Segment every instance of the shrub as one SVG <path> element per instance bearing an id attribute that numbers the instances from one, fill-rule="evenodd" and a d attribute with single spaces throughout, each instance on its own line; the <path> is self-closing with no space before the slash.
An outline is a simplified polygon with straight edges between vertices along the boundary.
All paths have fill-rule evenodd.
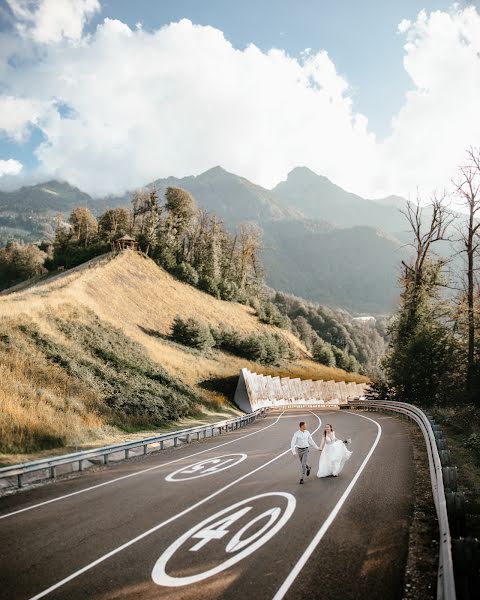
<path id="1" fill-rule="evenodd" d="M 253 333 L 245 337 L 234 330 L 224 327 L 219 328 L 211 328 L 211 333 L 215 341 L 217 348 L 235 355 L 257 362 L 265 364 L 278 364 L 281 359 L 293 358 L 295 356 L 288 343 L 282 335 L 265 333 Z"/>
<path id="2" fill-rule="evenodd" d="M 182 262 L 173 269 L 174 275 L 179 279 L 191 285 L 195 286 L 199 283 L 199 278 L 198 274 L 196 270 L 193 266 L 186 262 Z"/>
<path id="3" fill-rule="evenodd" d="M 215 340 L 212 335 L 209 328 L 192 318 L 184 320 L 177 315 L 172 323 L 171 336 L 173 340 L 184 345 L 192 347 L 201 350 L 213 347 L 215 344 Z"/>
<path id="4" fill-rule="evenodd" d="M 265 364 L 273 365 L 278 364 L 281 359 L 290 357 L 290 349 L 283 337 L 277 334 L 258 334 L 254 333 L 244 339 L 241 346 L 243 354 L 248 359 Z"/>
<path id="5" fill-rule="evenodd" d="M 110 245 L 104 242 L 95 242 L 97 243 L 92 243 L 87 246 L 75 245 L 70 245 L 63 249 L 56 248 L 54 257 L 48 264 L 50 269 L 55 269 L 61 266 L 63 266 L 68 269 L 79 265 L 95 257 L 106 253 L 110 251 Z"/>
<path id="6" fill-rule="evenodd" d="M 480 455 L 480 433 L 471 433 L 465 442 L 465 446 L 469 449 L 473 450 L 479 457 Z"/>
<path id="7" fill-rule="evenodd" d="M 283 328 L 288 328 L 291 322 L 289 318 L 282 314 L 275 304 L 274 304 L 269 300 L 257 302 L 253 305 L 260 320 L 264 323 Z"/>
<path id="8" fill-rule="evenodd" d="M 226 280 L 220 282 L 218 286 L 218 290 L 220 295 L 220 298 L 227 301 L 236 301 L 239 296 L 239 289 L 237 283 L 230 281 Z"/>
<path id="9" fill-rule="evenodd" d="M 213 277 L 207 276 L 202 276 L 198 283 L 198 287 L 203 291 L 213 296 L 218 298 L 220 296 L 219 289 L 217 283 Z"/>

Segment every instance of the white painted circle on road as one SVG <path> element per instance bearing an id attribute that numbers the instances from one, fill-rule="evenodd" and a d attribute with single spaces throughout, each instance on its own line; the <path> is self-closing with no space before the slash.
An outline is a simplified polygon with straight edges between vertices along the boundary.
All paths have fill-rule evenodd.
<path id="1" fill-rule="evenodd" d="M 272 492 L 258 495 L 239 502 L 212 515 L 186 532 L 168 547 L 156 562 L 152 571 L 152 579 L 158 585 L 170 587 L 178 587 L 196 583 L 224 571 L 255 551 L 268 541 L 286 524 L 295 510 L 296 500 L 292 494 L 280 492 Z M 226 560 L 221 560 L 216 566 L 192 575 L 176 577 L 166 573 L 167 564 L 182 547 L 188 545 L 185 551 L 196 553 L 213 543 L 217 551 L 227 556 Z M 270 508 L 266 509 L 260 505 L 265 498 L 271 498 Z M 206 556 L 204 562 L 210 566 L 213 558 Z M 251 518 L 245 523 L 244 517 L 248 514 Z M 190 573 L 193 566 L 194 556 L 189 567 Z M 265 521 L 261 527 L 257 529 L 258 523 Z M 194 558 L 202 558 L 201 553 Z M 249 529 L 253 529 L 253 533 L 249 534 Z M 217 543 L 221 540 L 221 548 Z"/>
<path id="2" fill-rule="evenodd" d="M 247 458 L 247 454 L 243 453 L 238 453 L 236 454 L 229 454 L 207 459 L 182 468 L 177 470 L 165 477 L 166 480 L 172 482 L 184 481 L 208 476 L 232 467 L 242 462 Z"/>

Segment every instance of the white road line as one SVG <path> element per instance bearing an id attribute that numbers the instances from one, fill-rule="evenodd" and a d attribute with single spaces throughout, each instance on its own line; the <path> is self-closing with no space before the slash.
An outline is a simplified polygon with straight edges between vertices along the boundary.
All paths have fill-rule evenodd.
<path id="1" fill-rule="evenodd" d="M 355 415 L 371 421 L 377 426 L 377 436 L 370 450 L 353 478 L 343 494 L 306 549 L 273 598 L 273 600 L 282 600 L 320 542 L 339 512 L 359 478 L 372 455 L 380 439 L 382 433 L 382 429 L 379 423 L 368 417 L 353 412 Z"/>
<path id="2" fill-rule="evenodd" d="M 1 515 L 0 520 L 28 511 L 74 496 L 96 489 L 145 473 L 176 463 L 225 446 L 259 433 L 277 424 L 285 411 L 283 411 L 274 422 L 263 428 L 229 441 L 183 457 L 164 463 L 147 468 L 94 485 L 48 500 Z"/>
<path id="3" fill-rule="evenodd" d="M 257 472 L 271 464 L 286 454 L 292 451 L 289 447 L 288 449 L 267 462 L 230 483 L 175 515 L 153 527 L 97 559 L 36 595 L 30 598 L 30 600 L 38 600 L 44 597 L 53 591 L 59 588 L 108 559 L 174 521 L 188 513 L 242 481 Z M 314 413 L 311 413 L 318 419 L 319 423 L 318 427 L 314 430 L 313 434 L 319 430 L 322 422 L 320 417 Z"/>

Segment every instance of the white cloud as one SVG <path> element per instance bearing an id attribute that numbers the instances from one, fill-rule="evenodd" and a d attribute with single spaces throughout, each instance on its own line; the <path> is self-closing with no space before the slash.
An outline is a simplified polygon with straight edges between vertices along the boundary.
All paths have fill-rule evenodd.
<path id="1" fill-rule="evenodd" d="M 0 130 L 10 138 L 18 142 L 25 141 L 29 133 L 30 126 L 34 125 L 38 122 L 41 115 L 48 111 L 49 104 L 39 102 L 33 99 L 27 99 L 10 96 L 0 96 Z"/>
<path id="2" fill-rule="evenodd" d="M 346 81 L 336 73 L 335 66 L 326 53 L 311 54 L 300 61 L 291 58 L 279 49 L 264 53 L 252 45 L 242 51 L 234 49 L 220 31 L 210 27 L 196 26 L 186 19 L 150 33 L 138 29 L 133 31 L 121 21 L 107 19 L 85 43 L 50 48 L 39 71 L 35 65 L 24 65 L 20 76 L 10 81 L 17 94 L 50 105 L 50 113 L 45 112 L 37 121 L 47 139 L 36 151 L 44 170 L 94 193 L 119 192 L 161 176 L 197 173 L 217 164 L 266 185 L 273 185 L 295 166 L 304 163 L 339 180 L 347 161 L 356 180 L 364 177 L 364 162 L 375 147 L 374 137 L 366 132 L 366 118 L 353 114 Z M 58 101 L 70 107 L 73 118 L 62 118 L 53 105 Z M 360 152 L 363 161 L 356 161 Z"/>
<path id="3" fill-rule="evenodd" d="M 398 32 L 402 34 L 406 32 L 411 26 L 411 21 L 407 19 L 404 19 L 399 23 L 398 28 Z"/>
<path id="4" fill-rule="evenodd" d="M 348 189 L 371 196 L 390 193 L 409 193 L 419 186 L 427 189 L 444 185 L 470 144 L 479 144 L 480 69 L 479 64 L 480 18 L 473 7 L 462 11 L 426 13 L 422 11 L 415 22 L 402 21 L 398 29 L 407 39 L 404 64 L 413 85 L 393 123 L 391 136 L 380 143 L 369 130 L 366 117 L 354 111 L 348 81 L 340 75 L 326 52 L 309 52 L 296 59 L 279 50 L 262 51 L 252 45 L 242 50 L 234 49 L 219 30 L 182 20 L 150 33 L 139 27 L 133 30 L 118 20 L 106 19 L 93 34 L 80 39 L 80 33 L 65 35 L 65 28 L 43 36 L 42 40 L 58 41 L 58 32 L 79 42 L 44 45 L 40 70 L 34 44 L 19 69 L 3 68 L 4 87 L 22 110 L 8 113 L 0 124 L 12 138 L 23 139 L 31 122 L 41 128 L 46 140 L 36 149 L 42 173 L 63 178 L 94 194 L 118 193 L 162 176 L 196 174 L 218 163 L 267 187 L 276 184 L 294 166 L 305 165 Z"/>
<path id="5" fill-rule="evenodd" d="M 393 122 L 393 132 L 381 147 L 380 163 L 385 171 L 375 179 L 374 188 L 384 191 L 391 189 L 412 192 L 416 184 L 425 191 L 446 186 L 465 156 L 465 151 L 470 145 L 480 146 L 480 17 L 473 6 L 461 11 L 456 9 L 450 13 L 437 11 L 428 15 L 422 10 L 408 29 L 405 50 L 404 65 L 415 86 L 408 93 L 403 106 Z"/>
<path id="6" fill-rule="evenodd" d="M 80 40 L 85 23 L 101 8 L 98 0 L 33 0 L 6 0 L 17 20 L 17 30 L 22 34 L 40 43 L 57 43 L 63 38 L 76 41 Z"/>
<path id="7" fill-rule="evenodd" d="M 22 164 L 18 161 L 14 159 L 2 160 L 0 158 L 0 177 L 3 177 L 5 175 L 18 175 L 22 170 Z"/>

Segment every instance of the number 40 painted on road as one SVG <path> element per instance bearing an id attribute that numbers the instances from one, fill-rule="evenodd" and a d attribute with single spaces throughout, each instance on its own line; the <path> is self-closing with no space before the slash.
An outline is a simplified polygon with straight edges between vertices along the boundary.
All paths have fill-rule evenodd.
<path id="1" fill-rule="evenodd" d="M 277 507 L 268 510 L 257 516 L 236 533 L 233 538 L 229 541 L 225 549 L 226 553 L 231 553 L 240 550 L 259 537 L 276 521 L 281 513 L 281 508 Z M 202 540 L 193 546 L 189 551 L 197 551 L 208 543 L 211 539 L 220 539 L 229 533 L 229 529 L 233 524 L 247 513 L 252 510 L 253 506 L 248 506 L 214 523 L 191 536 Z M 267 517 L 270 517 L 263 527 L 254 534 L 249 537 L 242 539 L 242 535 L 256 523 Z"/>
<path id="2" fill-rule="evenodd" d="M 258 495 L 239 502 L 209 517 L 189 530 L 168 547 L 159 558 L 152 571 L 152 580 L 159 585 L 173 587 L 188 585 L 198 582 L 221 572 L 238 562 L 258 549 L 275 535 L 286 523 L 294 512 L 296 504 L 295 498 L 292 494 L 280 492 L 272 492 Z M 171 570 L 176 568 L 175 560 L 170 561 L 176 554 L 180 559 L 182 545 L 188 547 L 188 551 L 196 554 L 199 570 L 197 574 L 181 577 L 167 575 L 167 563 L 171 561 Z M 221 540 L 229 535 L 231 536 L 225 545 L 224 552 L 231 556 L 225 560 L 221 559 L 218 565 L 205 571 L 201 571 L 201 563 L 203 559 L 201 550 L 215 540 Z M 259 503 L 264 504 L 265 499 L 271 499 L 275 506 L 261 512 L 236 531 L 236 525 L 247 513 L 255 514 L 260 508 Z M 265 521 L 262 527 L 249 536 L 248 531 L 260 521 Z M 209 554 L 204 556 L 205 563 L 211 564 L 213 557 Z M 189 564 L 189 570 L 193 567 Z"/>

